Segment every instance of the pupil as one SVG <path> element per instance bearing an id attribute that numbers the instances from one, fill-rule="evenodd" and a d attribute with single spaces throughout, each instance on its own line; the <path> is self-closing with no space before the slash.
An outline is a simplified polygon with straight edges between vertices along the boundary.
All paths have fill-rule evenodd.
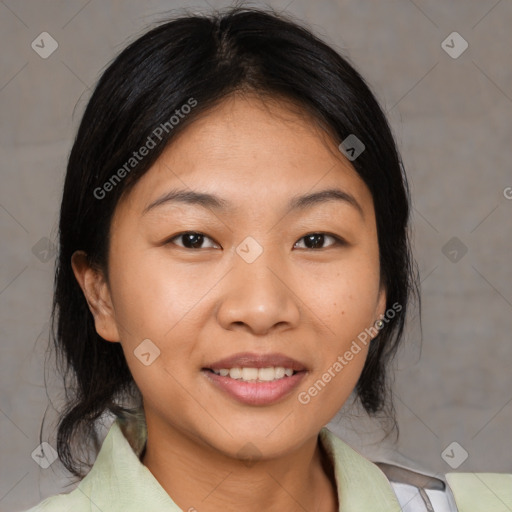
<path id="1" fill-rule="evenodd" d="M 194 233 L 190 233 L 192 234 L 188 234 L 184 235 L 184 245 L 189 248 L 200 248 L 202 241 L 203 235 Z"/>
<path id="2" fill-rule="evenodd" d="M 306 236 L 306 246 L 308 246 L 308 241 L 312 244 L 308 247 L 311 248 L 316 248 L 322 245 L 324 235 L 320 234 L 312 234 Z"/>

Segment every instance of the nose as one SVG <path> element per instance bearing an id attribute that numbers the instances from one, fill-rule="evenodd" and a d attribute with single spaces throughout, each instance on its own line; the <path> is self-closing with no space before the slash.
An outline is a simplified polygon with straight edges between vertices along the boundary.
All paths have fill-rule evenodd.
<path id="1" fill-rule="evenodd" d="M 234 267 L 223 280 L 223 290 L 220 307 L 217 312 L 217 320 L 224 329 L 231 330 L 247 331 L 255 335 L 264 335 L 276 331 L 285 330 L 297 326 L 300 318 L 300 301 L 283 263 L 271 258 L 270 251 L 264 251 L 255 262 L 248 263 L 236 254 L 234 258 Z"/>

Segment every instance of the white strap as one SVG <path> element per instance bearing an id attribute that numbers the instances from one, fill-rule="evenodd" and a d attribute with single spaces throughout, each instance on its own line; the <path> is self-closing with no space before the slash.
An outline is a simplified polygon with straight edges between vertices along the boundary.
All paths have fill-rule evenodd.
<path id="1" fill-rule="evenodd" d="M 381 462 L 376 463 L 388 479 L 395 493 L 403 512 L 457 512 L 457 507 L 451 491 L 445 481 L 435 476 L 426 474 L 393 464 Z"/>
<path id="2" fill-rule="evenodd" d="M 403 512 L 458 512 L 455 504 L 448 491 L 426 489 L 407 484 L 395 482 L 390 482 L 393 489 L 396 495 Z"/>

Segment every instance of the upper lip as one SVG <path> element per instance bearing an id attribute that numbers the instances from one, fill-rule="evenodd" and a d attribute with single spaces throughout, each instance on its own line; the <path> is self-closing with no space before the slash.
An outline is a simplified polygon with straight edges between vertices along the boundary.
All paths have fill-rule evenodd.
<path id="1" fill-rule="evenodd" d="M 257 368 L 280 367 L 289 368 L 295 371 L 302 371 L 306 370 L 305 365 L 298 361 L 282 354 L 277 353 L 261 354 L 246 352 L 244 353 L 240 353 L 224 358 L 206 366 L 203 368 L 215 370 L 235 368 Z"/>

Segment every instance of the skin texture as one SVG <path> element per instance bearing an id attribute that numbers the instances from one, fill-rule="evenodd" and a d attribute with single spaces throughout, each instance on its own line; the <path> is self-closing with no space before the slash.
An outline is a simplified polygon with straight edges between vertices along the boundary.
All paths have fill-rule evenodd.
<path id="1" fill-rule="evenodd" d="M 366 346 L 305 406 L 296 396 L 313 385 L 362 332 L 385 313 L 385 291 L 380 287 L 379 254 L 372 195 L 334 142 L 315 122 L 286 102 L 265 101 L 252 95 L 233 95 L 184 129 L 117 207 L 112 221 L 108 283 L 102 273 L 89 267 L 82 251 L 74 253 L 72 266 L 94 316 L 97 331 L 105 340 L 121 343 L 133 376 L 143 396 L 148 429 L 148 440 L 143 462 L 183 511 L 192 507 L 202 512 L 218 510 L 270 511 L 293 510 L 329 511 L 338 510 L 333 475 L 317 442 L 318 431 L 336 414 L 352 392 L 365 363 Z M 280 353 L 302 362 L 308 369 L 299 386 L 275 404 L 254 406 L 241 403 L 213 385 L 201 369 L 218 360 L 242 352 L 262 354 Z M 181 203 L 167 203 L 143 213 L 144 208 L 172 188 L 179 188 L 215 194 L 233 203 L 227 211 Z M 340 189 L 354 196 L 362 211 L 345 201 L 327 201 L 287 213 L 286 208 L 289 198 L 330 188 Z M 247 263 L 235 250 L 248 235 L 255 239 L 264 251 L 253 263 Z M 147 367 L 133 353 L 144 339 L 151 339 L 161 354 Z M 306 244 L 305 234 L 331 232 L 345 241 L 339 244 L 328 235 L 318 249 Z M 176 235 L 190 231 L 206 234 L 198 248 L 185 248 L 186 240 Z M 248 465 L 238 453 L 250 442 L 257 449 L 258 461 Z"/>

